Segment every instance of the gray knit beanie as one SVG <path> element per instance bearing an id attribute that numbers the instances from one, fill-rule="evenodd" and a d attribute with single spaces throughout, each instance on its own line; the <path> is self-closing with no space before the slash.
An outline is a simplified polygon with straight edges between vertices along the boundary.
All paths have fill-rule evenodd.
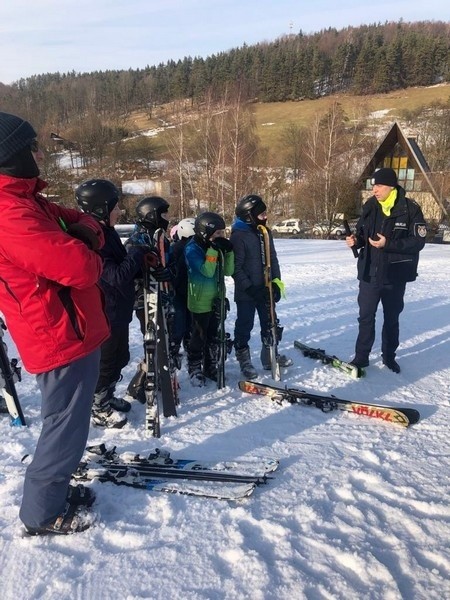
<path id="1" fill-rule="evenodd" d="M 0 167 L 12 157 L 26 147 L 31 141 L 38 136 L 32 126 L 26 121 L 17 116 L 0 111 Z"/>

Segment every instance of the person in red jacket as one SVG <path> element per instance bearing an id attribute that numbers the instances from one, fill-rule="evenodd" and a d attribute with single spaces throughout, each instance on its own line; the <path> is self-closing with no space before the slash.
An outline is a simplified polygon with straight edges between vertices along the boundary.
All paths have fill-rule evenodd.
<path id="1" fill-rule="evenodd" d="M 2 228 L 0 239 L 0 307 L 26 369 L 35 375 L 42 396 L 41 409 L 43 424 L 32 461 L 26 471 L 20 517 L 29 535 L 64 534 L 82 531 L 90 525 L 91 519 L 86 508 L 92 504 L 95 495 L 87 488 L 69 486 L 71 475 L 77 467 L 84 451 L 89 431 L 92 400 L 99 373 L 100 346 L 110 336 L 109 327 L 98 282 L 102 272 L 102 259 L 96 251 L 105 243 L 101 227 L 91 216 L 50 203 L 40 192 L 47 186 L 39 177 L 38 161 L 43 156 L 38 147 L 35 130 L 28 122 L 15 115 L 0 112 L 0 217 Z"/>

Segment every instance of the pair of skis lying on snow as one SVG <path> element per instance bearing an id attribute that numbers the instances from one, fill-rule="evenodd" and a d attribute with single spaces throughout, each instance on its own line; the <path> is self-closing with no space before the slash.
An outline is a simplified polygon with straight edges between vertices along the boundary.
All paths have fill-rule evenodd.
<path id="1" fill-rule="evenodd" d="M 239 500 L 250 496 L 258 485 L 266 483 L 270 479 L 269 474 L 277 469 L 278 461 L 274 459 L 254 459 L 233 461 L 211 462 L 201 460 L 172 458 L 168 452 L 157 449 L 148 456 L 128 454 L 119 455 L 114 448 L 108 451 L 103 444 L 86 448 L 87 454 L 72 477 L 78 482 L 97 480 L 147 490 L 228 500 Z"/>
<path id="2" fill-rule="evenodd" d="M 135 455 L 121 456 L 114 449 L 108 450 L 102 445 L 87 448 L 88 456 L 79 466 L 74 476 L 78 482 L 96 480 L 148 490 L 228 500 L 239 500 L 250 496 L 258 485 L 265 483 L 270 479 L 269 474 L 277 469 L 278 461 L 274 459 L 266 459 L 227 461 L 217 463 L 191 459 L 173 459 L 168 452 L 158 450 L 146 457 Z M 265 396 L 278 403 L 285 401 L 292 404 L 312 406 L 325 412 L 339 410 L 408 427 L 418 422 L 420 418 L 419 412 L 413 408 L 394 407 L 341 399 L 333 396 L 309 392 L 295 388 L 273 386 L 252 381 L 239 381 L 239 388 L 243 392 Z M 335 362 L 325 360 L 326 363 L 336 366 Z"/>
<path id="3" fill-rule="evenodd" d="M 331 395 L 310 392 L 296 388 L 272 386 L 252 381 L 240 381 L 239 388 L 245 392 L 266 396 L 279 403 L 286 401 L 292 404 L 298 404 L 312 406 L 320 409 L 324 412 L 329 412 L 335 410 L 340 410 L 401 425 L 405 427 L 415 424 L 420 420 L 420 414 L 416 409 L 381 405 L 370 403 L 341 399 Z M 343 361 L 336 356 L 327 354 L 323 349 L 313 348 L 295 340 L 294 346 L 303 352 L 304 356 L 319 360 L 323 363 L 335 367 L 356 379 L 365 376 L 364 370 L 350 363 Z"/>
<path id="4" fill-rule="evenodd" d="M 265 483 L 271 478 L 267 476 L 278 468 L 278 461 L 274 459 L 266 459 L 227 461 L 217 463 L 191 459 L 173 459 L 169 453 L 157 450 L 145 458 L 139 455 L 121 456 L 114 449 L 109 450 L 102 444 L 87 448 L 88 456 L 79 466 L 74 476 L 78 482 L 96 480 L 147 490 L 206 497 L 227 500 L 239 500 L 250 496 L 258 485 Z M 241 391 L 265 396 L 278 403 L 285 401 L 294 404 L 313 406 L 325 412 L 336 410 L 348 411 L 358 415 L 379 419 L 406 427 L 419 421 L 420 416 L 417 410 L 350 401 L 320 394 L 315 394 L 294 388 L 272 386 L 252 381 L 239 381 L 239 387 Z"/>

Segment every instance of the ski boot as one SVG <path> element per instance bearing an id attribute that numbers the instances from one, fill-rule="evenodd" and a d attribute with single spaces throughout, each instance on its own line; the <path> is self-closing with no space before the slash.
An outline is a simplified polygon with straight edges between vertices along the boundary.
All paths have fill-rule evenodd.
<path id="1" fill-rule="evenodd" d="M 108 388 L 94 394 L 94 400 L 91 411 L 91 420 L 93 425 L 100 427 L 118 429 L 122 428 L 127 422 L 127 417 L 114 411 L 110 405 L 110 402 L 108 398 Z"/>
<path id="2" fill-rule="evenodd" d="M 182 364 L 182 355 L 180 352 L 180 344 L 179 344 L 172 342 L 170 345 L 170 353 L 173 364 L 176 369 L 181 370 Z"/>
<path id="3" fill-rule="evenodd" d="M 137 370 L 130 382 L 127 389 L 127 394 L 132 398 L 138 400 L 141 404 L 145 404 L 146 400 L 145 395 L 145 376 L 146 378 L 145 362 L 141 361 L 138 365 Z"/>
<path id="4" fill-rule="evenodd" d="M 241 348 L 236 348 L 235 352 L 236 354 L 236 359 L 238 360 L 242 374 L 246 379 L 257 379 L 258 374 L 255 368 L 252 364 L 250 356 L 250 350 L 248 346 Z"/>
<path id="5" fill-rule="evenodd" d="M 190 378 L 191 385 L 195 387 L 203 387 L 206 383 L 205 379 L 205 375 L 203 374 L 202 363 L 201 357 L 200 357 L 196 356 L 188 356 L 188 371 Z"/>
<path id="6" fill-rule="evenodd" d="M 32 536 L 59 535 L 68 535 L 84 531 L 90 527 L 95 521 L 96 513 L 91 513 L 86 506 L 82 506 L 75 504 L 71 504 L 67 501 L 64 511 L 55 519 L 46 525 L 35 527 L 25 525 L 25 531 L 27 535 Z"/>
<path id="7" fill-rule="evenodd" d="M 116 382 L 109 387 L 108 392 L 108 397 L 109 403 L 112 409 L 121 412 L 129 412 L 131 408 L 131 403 L 126 400 L 122 398 L 118 397 L 114 395 L 116 384 Z"/>
<path id="8" fill-rule="evenodd" d="M 218 351 L 218 347 L 216 344 L 212 344 L 207 347 L 206 354 L 204 364 L 203 373 L 205 377 L 213 381 L 217 381 L 218 371 L 217 365 Z"/>

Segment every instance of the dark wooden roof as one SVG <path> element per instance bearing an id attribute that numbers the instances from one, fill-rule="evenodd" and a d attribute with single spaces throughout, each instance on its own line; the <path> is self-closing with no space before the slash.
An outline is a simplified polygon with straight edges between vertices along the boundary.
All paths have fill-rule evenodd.
<path id="1" fill-rule="evenodd" d="M 444 206 L 442 200 L 436 191 L 430 178 L 430 169 L 424 156 L 415 138 L 411 137 L 406 137 L 399 124 L 395 122 L 369 161 L 357 181 L 361 186 L 365 180 L 371 177 L 375 170 L 383 165 L 383 159 L 392 152 L 397 144 L 403 149 L 407 156 L 411 165 L 417 172 L 421 174 L 428 189 L 444 213 L 448 216 L 448 211 Z"/>

